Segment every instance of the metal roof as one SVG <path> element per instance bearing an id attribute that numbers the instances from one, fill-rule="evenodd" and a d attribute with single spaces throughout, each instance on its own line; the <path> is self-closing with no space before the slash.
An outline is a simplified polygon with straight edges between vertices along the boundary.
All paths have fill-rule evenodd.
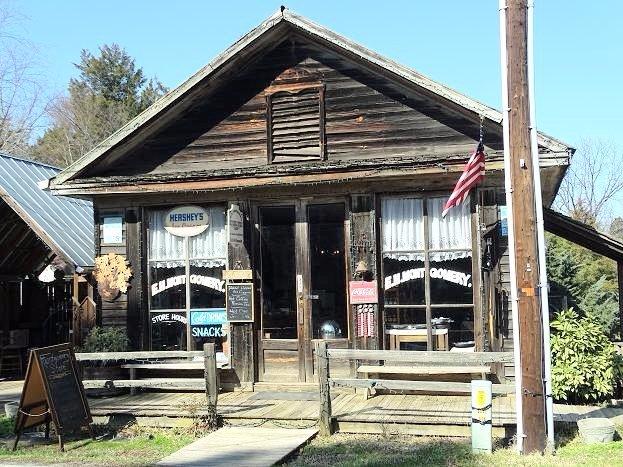
<path id="1" fill-rule="evenodd" d="M 54 177 L 60 172 L 58 168 L 35 161 L 27 160 L 0 152 L 0 196 L 48 246 L 52 251 L 74 266 L 89 267 L 94 265 L 94 223 L 92 202 L 84 200 L 54 195 L 49 191 L 40 188 L 39 183 Z"/>
<path id="2" fill-rule="evenodd" d="M 620 240 L 598 230 L 593 227 L 548 208 L 544 207 L 543 211 L 544 217 L 544 224 L 545 230 L 567 240 L 618 262 L 623 262 L 623 244 Z"/>

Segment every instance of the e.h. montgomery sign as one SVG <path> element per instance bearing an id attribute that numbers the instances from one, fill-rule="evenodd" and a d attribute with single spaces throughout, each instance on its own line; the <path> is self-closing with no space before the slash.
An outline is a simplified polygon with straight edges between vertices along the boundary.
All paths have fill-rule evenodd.
<path id="1" fill-rule="evenodd" d="M 465 287 L 471 288 L 471 274 L 467 274 L 457 271 L 441 268 L 430 268 L 430 274 L 431 278 L 440 279 Z M 414 268 L 387 276 L 384 279 L 385 290 L 388 290 L 408 281 L 418 279 L 423 279 L 425 276 L 425 268 Z"/>

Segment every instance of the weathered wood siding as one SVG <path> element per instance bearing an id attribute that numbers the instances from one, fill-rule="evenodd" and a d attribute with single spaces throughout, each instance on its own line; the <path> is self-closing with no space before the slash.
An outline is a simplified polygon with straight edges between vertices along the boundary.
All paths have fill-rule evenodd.
<path id="1" fill-rule="evenodd" d="M 438 102 L 400 89 L 386 77 L 365 70 L 333 52 L 297 39 L 285 41 L 232 79 L 214 94 L 177 119 L 172 125 L 149 138 L 139 149 L 110 166 L 95 167 L 87 176 L 170 173 L 265 166 L 268 162 L 267 147 L 267 95 L 289 87 L 324 84 L 326 156 L 329 162 L 363 159 L 424 156 L 431 157 L 452 154 L 468 154 L 473 148 L 478 129 L 475 123 L 449 111 Z M 487 143 L 498 150 L 501 143 L 491 135 Z M 293 119 L 290 131 L 294 138 L 298 127 L 304 132 L 306 127 L 299 127 Z"/>
<path id="2" fill-rule="evenodd" d="M 98 298 L 98 324 L 105 327 L 116 327 L 125 329 L 129 339 L 131 349 L 147 349 L 149 345 L 149 333 L 146 294 L 147 278 L 145 274 L 145 263 L 146 233 L 143 218 L 143 209 L 139 207 L 110 207 L 110 203 L 105 203 L 105 207 L 100 207 L 96 201 L 95 206 L 95 257 L 112 253 L 124 256 L 129 262 L 133 273 L 127 293 L 121 295 L 113 301 L 109 302 Z M 118 244 L 107 244 L 103 242 L 103 219 L 109 216 L 118 216 L 122 218 L 122 242 Z"/>
<path id="3" fill-rule="evenodd" d="M 124 208 L 105 208 L 95 210 L 95 257 L 112 253 L 121 255 L 127 258 L 127 232 Z M 127 294 L 121 294 L 115 301 L 109 302 L 98 298 L 98 321 L 101 326 L 106 327 L 119 327 L 125 329 L 128 327 L 127 316 Z M 103 242 L 103 228 L 104 218 L 109 216 L 120 216 L 123 220 L 122 243 L 111 245 Z"/>

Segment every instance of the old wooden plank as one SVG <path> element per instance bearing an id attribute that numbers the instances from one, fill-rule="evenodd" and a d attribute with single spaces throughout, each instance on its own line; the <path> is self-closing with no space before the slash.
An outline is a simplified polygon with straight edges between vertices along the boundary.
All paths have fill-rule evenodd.
<path id="1" fill-rule="evenodd" d="M 205 389 L 205 381 L 201 378 L 149 378 L 147 379 L 141 379 L 127 380 L 123 379 L 111 380 L 84 380 L 83 382 L 85 389 L 100 388 L 140 388 L 165 389 L 180 388 L 197 390 L 201 390 Z"/>
<path id="2" fill-rule="evenodd" d="M 357 368 L 357 373 L 398 374 L 425 375 L 471 374 L 491 373 L 491 365 L 481 365 L 477 366 L 473 365 L 457 366 L 446 365 L 430 366 L 401 366 L 379 365 L 363 365 Z"/>
<path id="3" fill-rule="evenodd" d="M 329 436 L 333 433 L 332 420 L 332 412 L 330 390 L 329 380 L 330 378 L 330 368 L 327 350 L 327 343 L 324 341 L 316 341 L 316 354 L 318 365 L 317 371 L 320 384 L 320 409 L 319 418 L 320 434 L 323 436 Z"/>
<path id="4" fill-rule="evenodd" d="M 130 351 L 128 352 L 79 352 L 75 354 L 78 361 L 116 361 L 131 360 L 154 359 L 159 359 L 176 358 L 180 359 L 194 357 L 203 357 L 203 351 Z"/>
<path id="5" fill-rule="evenodd" d="M 337 359 L 378 360 L 397 362 L 424 363 L 441 363 L 445 362 L 449 364 L 459 365 L 470 364 L 482 364 L 494 362 L 513 362 L 513 354 L 510 352 L 450 352 L 428 351 L 413 352 L 380 350 L 328 349 L 328 357 L 331 359 Z"/>
<path id="6" fill-rule="evenodd" d="M 405 390 L 434 392 L 451 393 L 471 393 L 471 383 L 428 381 L 387 380 L 379 379 L 342 379 L 330 378 L 330 387 L 349 387 L 372 388 L 392 390 Z M 514 385 L 498 384 L 493 384 L 493 394 L 506 394 L 514 392 Z"/>

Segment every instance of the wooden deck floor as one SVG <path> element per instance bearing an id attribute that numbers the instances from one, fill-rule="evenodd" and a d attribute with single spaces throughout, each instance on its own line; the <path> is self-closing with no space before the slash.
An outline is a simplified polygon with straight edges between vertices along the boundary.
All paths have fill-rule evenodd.
<path id="1" fill-rule="evenodd" d="M 471 418 L 470 397 L 461 396 L 405 395 L 401 394 L 379 395 L 366 400 L 362 395 L 351 393 L 339 393 L 332 400 L 333 411 L 339 430 L 344 431 L 384 432 L 393 430 L 405 433 L 405 427 L 412 427 L 408 432 L 420 432 L 423 426 L 427 426 L 426 433 L 431 434 L 443 433 L 449 427 L 455 427 L 454 434 L 466 435 Z M 220 394 L 217 409 L 225 424 L 234 425 L 253 425 L 272 424 L 277 426 L 312 427 L 316 425 L 320 403 L 315 400 L 275 400 L 258 398 L 257 392 L 230 392 Z M 124 414 L 139 417 L 193 417 L 204 413 L 205 395 L 198 393 L 144 393 L 132 396 L 128 395 L 112 398 L 90 399 L 91 411 L 96 416 L 120 415 Z M 493 410 L 493 425 L 500 428 L 512 426 L 515 422 L 512 397 L 494 397 Z M 430 432 L 433 426 L 440 427 L 436 432 Z"/>
<path id="2" fill-rule="evenodd" d="M 440 435 L 453 434 L 463 436 L 469 436 L 470 400 L 467 396 L 428 395 L 378 395 L 367 400 L 357 394 L 344 392 L 336 394 L 332 401 L 333 412 L 339 430 L 349 432 L 402 433 Z M 294 427 L 311 428 L 316 425 L 319 407 L 318 400 L 294 400 L 276 397 L 275 386 L 262 391 L 250 392 L 227 392 L 219 395 L 218 411 L 226 425 Z M 108 416 L 119 415 L 147 419 L 189 420 L 204 413 L 205 397 L 203 393 L 179 392 L 148 392 L 135 395 L 88 399 L 94 416 Z M 555 421 L 573 423 L 581 418 L 604 417 L 611 419 L 616 425 L 623 425 L 623 407 L 604 407 L 578 406 L 554 404 Z M 499 436 L 504 428 L 512 428 L 515 422 L 513 396 L 500 396 L 493 399 L 493 425 Z M 22 382 L 0 382 L 0 401 L 19 400 Z M 273 393 L 271 397 L 261 393 Z"/>

